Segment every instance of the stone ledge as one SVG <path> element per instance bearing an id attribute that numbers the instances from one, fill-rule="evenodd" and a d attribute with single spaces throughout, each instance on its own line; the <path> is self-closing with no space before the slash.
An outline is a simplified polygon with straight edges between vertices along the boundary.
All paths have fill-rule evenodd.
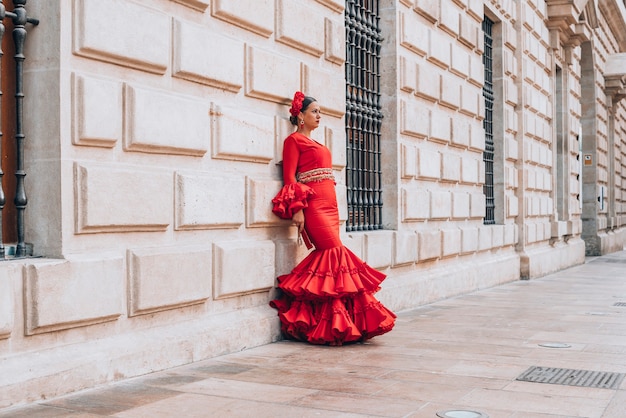
<path id="1" fill-rule="evenodd" d="M 512 250 L 507 252 L 497 253 L 485 253 L 477 257 L 472 255 L 467 261 L 449 260 L 429 265 L 423 269 L 415 268 L 407 268 L 407 273 L 398 273 L 387 278 L 382 284 L 382 289 L 376 296 L 382 303 L 394 312 L 418 308 L 420 306 L 474 291 L 491 287 L 514 281 L 519 279 L 520 260 L 518 255 Z"/>

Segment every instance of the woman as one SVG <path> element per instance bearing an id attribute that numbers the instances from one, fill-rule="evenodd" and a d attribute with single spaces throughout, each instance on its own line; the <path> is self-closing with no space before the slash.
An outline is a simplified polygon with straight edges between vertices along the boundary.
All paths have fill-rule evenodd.
<path id="1" fill-rule="evenodd" d="M 288 274 L 278 277 L 278 286 L 282 291 L 282 296 L 278 299 L 271 301 L 270 305 L 278 310 L 283 334 L 289 338 L 316 344 L 338 345 L 365 340 L 390 331 L 394 325 L 396 316 L 373 296 L 386 276 L 367 265 L 341 243 L 339 231 L 339 221 L 331 154 L 328 148 L 312 139 L 310 133 L 320 125 L 320 108 L 315 99 L 296 91 L 290 111 L 290 121 L 298 129 L 285 139 L 283 153 L 283 174 L 284 186 L 273 200 L 273 212 L 282 218 L 291 219 L 304 239 L 311 241 L 316 248 Z"/>

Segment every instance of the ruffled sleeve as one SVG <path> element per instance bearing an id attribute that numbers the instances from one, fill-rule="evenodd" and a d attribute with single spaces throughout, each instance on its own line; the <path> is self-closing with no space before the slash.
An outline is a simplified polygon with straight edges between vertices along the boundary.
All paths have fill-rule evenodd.
<path id="1" fill-rule="evenodd" d="M 308 186 L 301 183 L 290 183 L 282 187 L 282 188 L 272 200 L 273 206 L 272 212 L 283 219 L 291 219 L 294 213 L 308 206 L 307 199 L 316 193 Z"/>

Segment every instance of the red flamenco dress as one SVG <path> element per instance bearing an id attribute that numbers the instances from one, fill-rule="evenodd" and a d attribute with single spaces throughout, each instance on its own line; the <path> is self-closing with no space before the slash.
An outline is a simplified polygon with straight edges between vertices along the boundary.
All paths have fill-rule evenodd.
<path id="1" fill-rule="evenodd" d="M 297 132 L 284 139 L 283 168 L 284 186 L 273 200 L 273 213 L 285 219 L 290 219 L 294 213 L 303 208 L 305 219 L 305 230 L 315 249 L 288 274 L 278 277 L 278 286 L 282 291 L 282 296 L 269 303 L 278 310 L 282 331 L 285 337 L 314 344 L 341 345 L 347 343 L 362 341 L 390 331 L 394 326 L 396 315 L 373 296 L 386 276 L 366 264 L 341 243 L 339 232 L 339 218 L 330 151 L 323 145 Z"/>

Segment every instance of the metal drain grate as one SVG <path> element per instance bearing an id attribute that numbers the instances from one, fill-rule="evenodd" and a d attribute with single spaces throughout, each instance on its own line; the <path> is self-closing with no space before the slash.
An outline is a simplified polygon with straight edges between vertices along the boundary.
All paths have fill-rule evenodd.
<path id="1" fill-rule="evenodd" d="M 613 305 L 615 306 L 626 306 L 626 302 L 618 302 Z"/>
<path id="2" fill-rule="evenodd" d="M 595 388 L 616 389 L 619 387 L 624 377 L 622 373 L 592 371 L 571 369 L 555 368 L 532 366 L 515 380 L 521 381 L 565 385 Z"/>

